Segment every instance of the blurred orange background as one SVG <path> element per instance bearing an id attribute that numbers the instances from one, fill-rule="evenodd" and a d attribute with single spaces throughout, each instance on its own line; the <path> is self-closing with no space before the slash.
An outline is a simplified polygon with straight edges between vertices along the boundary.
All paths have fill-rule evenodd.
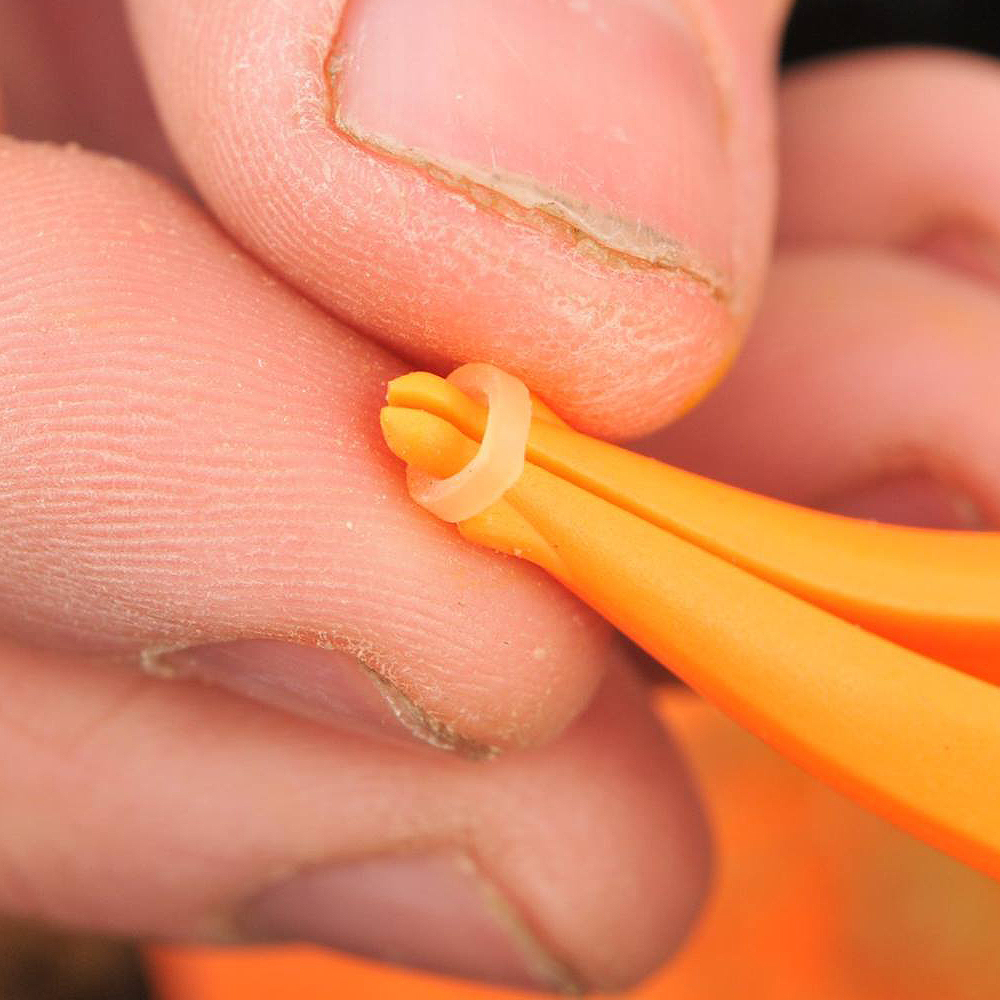
<path id="1" fill-rule="evenodd" d="M 719 860 L 714 893 L 699 926 L 678 959 L 629 995 L 638 1000 L 994 1000 L 1000 997 L 1000 885 L 899 832 L 802 773 L 691 694 L 670 689 L 661 695 L 661 710 L 679 736 L 699 778 L 716 831 Z M 349 997 L 419 1000 L 499 1000 L 523 995 L 380 966 L 307 948 L 233 950 L 158 948 L 147 953 L 151 975 L 165 1000 L 314 1000 Z"/>

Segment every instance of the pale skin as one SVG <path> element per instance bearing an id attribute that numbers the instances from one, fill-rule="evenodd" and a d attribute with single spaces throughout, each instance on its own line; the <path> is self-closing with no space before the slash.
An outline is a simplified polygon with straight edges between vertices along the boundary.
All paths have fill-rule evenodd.
<path id="1" fill-rule="evenodd" d="M 1000 524 L 1000 149 L 1000 72 L 988 60 L 924 52 L 858 57 L 802 69 L 775 85 L 775 48 L 787 4 L 716 0 L 477 2 L 357 0 L 346 13 L 332 0 L 131 0 L 132 49 L 115 2 L 0 1 L 0 119 L 12 137 L 0 137 L 0 553 L 0 911 L 117 933 L 200 941 L 292 936 L 490 981 L 605 990 L 636 983 L 678 948 L 706 893 L 712 849 L 696 793 L 626 651 L 602 623 L 529 566 L 472 549 L 409 500 L 401 469 L 381 444 L 377 414 L 386 379 L 414 367 L 486 360 L 509 368 L 587 432 L 634 439 L 656 455 L 767 493 L 860 514 L 943 526 Z M 730 377 L 689 415 L 673 421 L 711 387 L 750 329 Z M 62 145 L 68 139 L 112 153 L 112 160 Z"/>

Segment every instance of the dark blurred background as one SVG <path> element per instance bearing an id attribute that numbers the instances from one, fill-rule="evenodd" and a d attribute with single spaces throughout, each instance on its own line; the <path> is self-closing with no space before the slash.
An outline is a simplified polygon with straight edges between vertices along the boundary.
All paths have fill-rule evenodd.
<path id="1" fill-rule="evenodd" d="M 928 44 L 956 46 L 1000 55 L 1000 4 L 995 0 L 800 0 L 793 13 L 786 35 L 783 60 L 786 64 L 815 56 L 847 49 L 895 44 Z"/>
<path id="2" fill-rule="evenodd" d="M 1000 0 L 800 0 L 791 17 L 781 58 L 786 65 L 821 55 L 855 48 L 905 44 L 927 44 L 957 46 L 1000 56 Z M 124 944 L 66 935 L 0 920 L 0 1000 L 146 1000 L 151 997 L 136 950 Z"/>
<path id="3" fill-rule="evenodd" d="M 1000 56 L 1000 4 L 995 0 L 799 0 L 788 26 L 782 60 L 787 64 L 832 52 L 881 45 L 952 45 Z"/>

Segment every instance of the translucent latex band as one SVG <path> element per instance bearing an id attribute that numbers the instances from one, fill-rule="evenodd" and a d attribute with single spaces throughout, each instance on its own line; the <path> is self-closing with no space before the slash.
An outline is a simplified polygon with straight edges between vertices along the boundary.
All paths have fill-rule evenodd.
<path id="1" fill-rule="evenodd" d="M 473 363 L 457 368 L 446 380 L 473 398 L 488 405 L 487 422 L 479 450 L 472 460 L 456 474 L 445 479 L 436 479 L 411 465 L 407 470 L 407 486 L 413 500 L 445 522 L 456 523 L 474 517 L 498 501 L 518 479 L 523 471 L 532 413 L 530 393 L 520 380 L 489 364 Z"/>

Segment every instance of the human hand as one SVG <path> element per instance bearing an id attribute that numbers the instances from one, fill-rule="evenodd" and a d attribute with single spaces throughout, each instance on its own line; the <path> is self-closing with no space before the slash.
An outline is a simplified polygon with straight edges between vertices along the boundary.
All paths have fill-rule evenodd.
<path id="1" fill-rule="evenodd" d="M 632 4 L 353 1 L 344 20 L 337 4 L 136 0 L 130 7 L 141 57 L 180 167 L 153 124 L 110 0 L 81 5 L 12 0 L 0 5 L 0 55 L 12 132 L 80 139 L 191 182 L 204 208 L 130 167 L 71 151 L 4 141 L 0 153 L 0 352 L 6 404 L 3 440 L 4 680 L 0 906 L 15 912 L 131 934 L 210 939 L 290 935 L 488 980 L 608 988 L 629 984 L 663 960 L 682 938 L 704 890 L 709 860 L 704 824 L 684 770 L 623 653 L 604 626 L 530 568 L 471 550 L 411 504 L 377 433 L 384 381 L 408 366 L 374 341 L 426 364 L 488 359 L 518 373 L 578 426 L 615 437 L 641 434 L 673 418 L 716 379 L 754 310 L 768 263 L 772 210 L 773 51 L 783 4 L 695 3 L 691 22 Z M 956 89 L 956 99 L 922 124 L 901 113 L 915 97 L 879 62 L 803 74 L 785 93 L 783 248 L 746 361 L 708 404 L 645 446 L 804 500 L 853 487 L 871 460 L 916 437 L 984 511 L 996 511 L 995 425 L 984 401 L 997 357 L 989 261 L 996 243 L 981 149 L 935 162 L 939 129 L 964 125 L 973 136 L 1000 101 L 993 70 L 972 62 L 909 64 Z M 863 137 L 851 145 L 851 113 L 873 80 L 887 80 L 875 128 L 894 122 L 917 149 L 909 164 L 872 157 Z M 904 167 L 932 180 L 883 212 L 821 212 L 832 204 L 876 204 Z M 909 368 L 927 402 L 911 417 L 892 366 L 904 330 Z M 900 253 L 902 223 L 930 204 L 935 230 Z M 335 100 L 342 124 L 332 127 L 324 69 L 338 27 Z M 930 249 L 987 276 L 979 285 L 917 256 Z M 139 673 L 139 662 L 207 680 L 166 683 Z M 774 356 L 790 346 L 811 363 L 790 379 Z M 870 395 L 840 424 L 843 382 Z M 962 315 L 964 352 L 942 335 L 957 309 Z M 841 172 L 856 183 L 838 202 L 826 193 Z M 843 309 L 858 337 L 843 342 Z M 828 253 L 801 245 L 858 244 Z"/>

